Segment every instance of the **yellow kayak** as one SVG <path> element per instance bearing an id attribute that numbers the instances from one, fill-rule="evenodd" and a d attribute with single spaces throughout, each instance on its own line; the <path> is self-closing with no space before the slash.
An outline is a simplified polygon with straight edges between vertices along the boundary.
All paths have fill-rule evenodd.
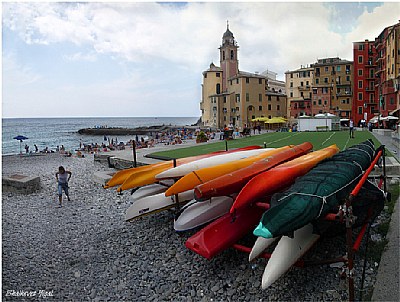
<path id="1" fill-rule="evenodd" d="M 249 157 L 232 162 L 230 162 L 196 170 L 182 177 L 165 192 L 165 196 L 170 196 L 192 189 L 196 186 L 218 177 L 246 167 L 250 165 L 255 162 L 288 149 L 292 148 L 294 146 L 285 146 L 283 147 L 274 149 L 266 151 L 260 154 Z"/>
<path id="2" fill-rule="evenodd" d="M 167 162 L 161 162 L 154 164 L 141 166 L 134 168 L 130 168 L 118 171 L 112 177 L 103 187 L 106 189 L 109 188 L 119 185 L 123 184 L 126 179 L 133 173 L 135 173 L 143 171 L 148 171 L 158 166 L 167 164 Z"/>

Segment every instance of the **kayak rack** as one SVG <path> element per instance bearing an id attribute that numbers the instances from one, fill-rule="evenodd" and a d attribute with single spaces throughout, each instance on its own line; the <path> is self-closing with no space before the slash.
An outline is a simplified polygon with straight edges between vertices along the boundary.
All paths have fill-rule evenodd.
<path id="1" fill-rule="evenodd" d="M 378 188 L 383 189 L 386 197 L 387 191 L 386 176 L 385 145 L 382 145 L 376 149 L 374 158 L 368 168 L 364 173 L 353 190 L 339 208 L 337 213 L 330 213 L 321 219 L 328 221 L 344 223 L 346 230 L 346 248 L 347 252 L 344 256 L 332 259 L 318 260 L 306 260 L 300 259 L 293 265 L 302 268 L 312 266 L 340 263 L 344 264 L 341 276 L 347 279 L 348 287 L 349 301 L 355 301 L 354 272 L 355 271 L 354 258 L 355 253 L 359 251 L 363 238 L 367 232 L 364 254 L 364 261 L 361 284 L 360 295 L 360 301 L 362 301 L 362 296 L 366 265 L 366 255 L 368 247 L 369 235 L 370 228 L 373 221 L 373 215 L 372 208 L 369 207 L 367 215 L 363 222 L 354 242 L 353 241 L 353 228 L 356 218 L 353 214 L 352 203 L 376 165 L 382 162 L 382 173 L 379 177 Z M 240 252 L 251 253 L 251 248 L 236 243 L 232 247 Z M 266 203 L 255 203 L 256 206 L 264 208 L 265 210 L 269 209 L 270 205 Z M 261 258 L 270 259 L 272 254 L 268 253 L 262 253 L 256 258 Z"/>

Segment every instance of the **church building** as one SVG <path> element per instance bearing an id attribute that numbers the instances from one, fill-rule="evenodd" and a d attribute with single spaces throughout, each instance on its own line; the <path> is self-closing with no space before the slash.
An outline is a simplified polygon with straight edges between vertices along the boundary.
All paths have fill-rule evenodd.
<path id="1" fill-rule="evenodd" d="M 219 48 L 220 54 L 220 66 L 211 63 L 208 69 L 203 72 L 202 97 L 200 108 L 202 112 L 202 122 L 204 126 L 219 128 L 223 128 L 229 126 L 242 130 L 243 128 L 252 126 L 251 120 L 257 117 L 282 117 L 287 118 L 287 99 L 284 91 L 285 83 L 269 76 L 276 74 L 271 72 L 257 73 L 244 72 L 239 70 L 238 51 L 239 47 L 227 24 L 227 29 L 222 38 L 222 44 Z M 269 81 L 274 84 L 273 87 L 269 87 Z"/>

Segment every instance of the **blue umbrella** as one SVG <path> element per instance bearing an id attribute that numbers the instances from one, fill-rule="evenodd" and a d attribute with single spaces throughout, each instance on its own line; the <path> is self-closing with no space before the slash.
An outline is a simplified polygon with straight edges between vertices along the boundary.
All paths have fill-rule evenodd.
<path id="1" fill-rule="evenodd" d="M 27 139 L 29 138 L 22 135 L 19 135 L 13 138 L 14 139 L 19 140 L 20 142 L 20 154 L 22 153 L 21 150 L 21 145 L 22 141 Z"/>

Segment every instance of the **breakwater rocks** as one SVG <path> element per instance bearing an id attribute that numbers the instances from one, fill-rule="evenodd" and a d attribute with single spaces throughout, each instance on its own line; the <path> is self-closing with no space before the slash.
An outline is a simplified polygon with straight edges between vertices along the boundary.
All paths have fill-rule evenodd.
<path id="1" fill-rule="evenodd" d="M 133 128 L 113 127 L 86 128 L 78 130 L 78 133 L 84 135 L 105 135 L 109 136 L 120 135 L 151 135 L 155 133 L 168 132 L 173 132 L 184 129 L 190 129 L 194 130 L 199 128 L 196 126 L 183 126 L 161 125 L 156 126 L 140 127 Z"/>

